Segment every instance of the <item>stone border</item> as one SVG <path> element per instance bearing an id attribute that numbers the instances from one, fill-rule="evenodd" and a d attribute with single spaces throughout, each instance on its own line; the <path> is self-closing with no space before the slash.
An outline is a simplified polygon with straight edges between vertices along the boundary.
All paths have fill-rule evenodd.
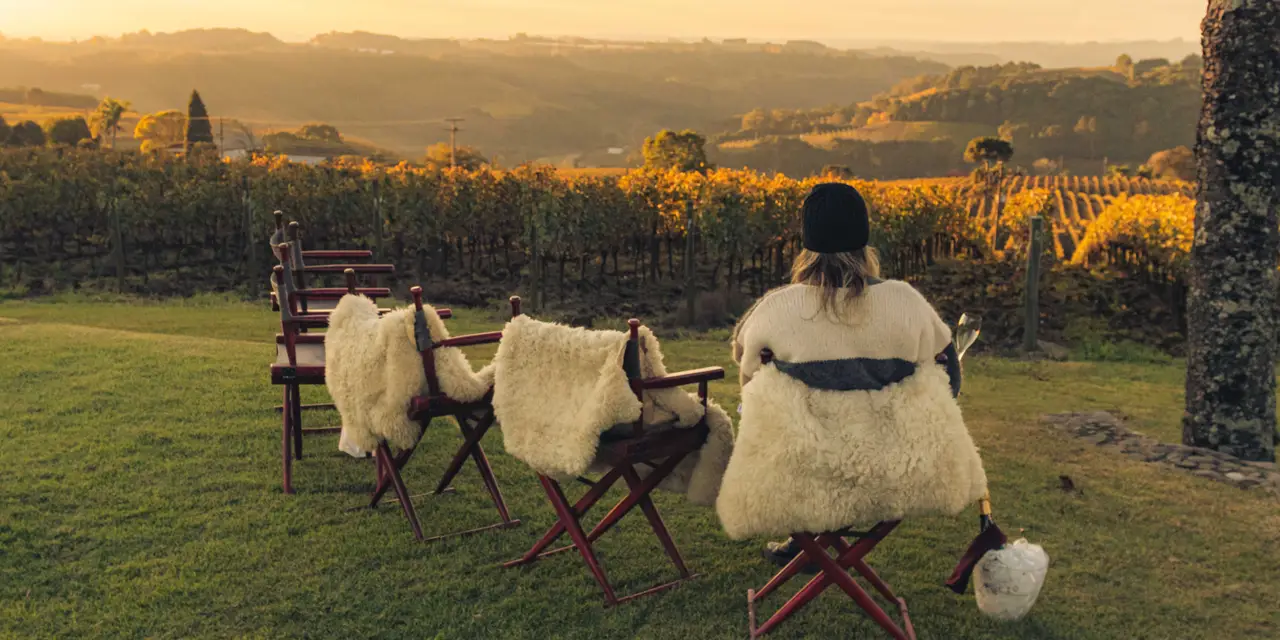
<path id="1" fill-rule="evenodd" d="M 1043 423 L 1068 435 L 1089 441 L 1096 445 L 1116 449 L 1129 456 L 1146 462 L 1162 464 L 1194 475 L 1233 485 L 1240 488 L 1269 490 L 1280 497 L 1280 471 L 1275 463 L 1250 462 L 1213 450 L 1176 444 L 1163 443 L 1142 434 L 1127 429 L 1118 418 L 1106 411 L 1046 415 L 1042 419 Z"/>

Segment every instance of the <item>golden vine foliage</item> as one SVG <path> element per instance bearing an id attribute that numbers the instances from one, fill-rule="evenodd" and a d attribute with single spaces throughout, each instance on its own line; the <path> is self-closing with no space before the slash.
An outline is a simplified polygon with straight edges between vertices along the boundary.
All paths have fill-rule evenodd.
<path id="1" fill-rule="evenodd" d="M 237 163 L 91 150 L 0 150 L 0 274 L 75 283 L 114 270 L 112 237 L 119 232 L 131 273 L 142 278 L 165 270 L 180 274 L 175 288 L 201 286 L 209 278 L 220 287 L 244 282 L 250 269 L 264 269 L 271 259 L 264 242 L 271 232 L 271 211 L 279 209 L 302 224 L 309 247 L 377 247 L 381 259 L 422 276 L 467 271 L 518 278 L 530 260 L 575 264 L 583 279 L 591 262 L 602 275 L 606 256 L 636 276 L 680 273 L 672 266 L 689 251 L 719 279 L 753 273 L 758 285 L 779 278 L 801 245 L 801 203 L 818 179 L 724 169 L 704 173 L 636 170 L 620 175 L 565 175 L 550 167 L 524 166 L 510 170 L 441 170 L 349 160 L 313 167 L 264 156 Z M 986 220 L 974 210 L 971 192 L 946 179 L 891 182 L 851 182 L 866 196 L 872 212 L 873 238 L 891 277 L 916 276 L 940 257 L 992 255 Z M 1167 239 L 1191 217 L 1183 196 L 1121 196 L 1075 254 L 1083 261 L 1121 257 L 1113 248 L 1150 253 L 1162 264 L 1179 264 L 1181 245 Z M 1059 192 L 1027 187 L 1032 181 L 1018 180 L 1002 212 L 998 237 L 1023 242 L 1027 217 L 1057 208 Z M 1154 229 L 1153 244 L 1136 244 L 1137 227 Z"/>
<path id="2" fill-rule="evenodd" d="M 1098 217 L 1088 230 L 1072 259 L 1074 264 L 1093 265 L 1105 262 L 1133 267 L 1142 267 L 1180 279 L 1185 277 L 1189 264 L 1189 257 L 1194 231 L 1195 201 L 1183 195 L 1174 194 L 1159 196 L 1122 196 L 1115 199 Z"/>

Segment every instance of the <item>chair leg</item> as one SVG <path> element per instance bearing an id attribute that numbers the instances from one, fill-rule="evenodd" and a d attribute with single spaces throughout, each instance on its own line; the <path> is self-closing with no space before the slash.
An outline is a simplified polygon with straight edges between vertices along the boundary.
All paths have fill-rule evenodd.
<path id="1" fill-rule="evenodd" d="M 572 545 L 551 551 L 543 551 L 564 533 L 566 529 L 563 521 L 557 519 L 556 523 L 520 558 L 507 562 L 503 566 L 508 568 L 528 564 L 542 557 L 574 548 Z M 590 490 L 572 506 L 572 511 L 577 517 L 581 517 L 608 491 L 621 475 L 621 469 L 613 469 L 600 480 L 593 484 Z M 594 539 L 588 536 L 589 541 Z"/>
<path id="2" fill-rule="evenodd" d="M 389 478 L 402 507 L 404 513 L 409 522 L 415 537 L 419 541 L 423 541 L 424 537 L 417 515 L 409 494 L 404 484 L 388 445 L 384 442 L 379 444 L 377 458 L 384 467 L 384 472 Z"/>
<path id="3" fill-rule="evenodd" d="M 838 572 L 850 581 L 871 605 L 869 609 L 855 596 L 855 601 L 882 627 L 886 621 L 894 628 L 885 627 L 891 634 L 902 633 L 902 637 L 914 639 L 915 635 L 904 600 L 893 595 L 892 591 L 862 560 L 898 525 L 897 521 L 880 523 L 851 546 L 835 533 L 825 533 L 816 537 L 806 534 L 793 534 L 793 538 L 802 545 L 802 552 L 759 591 L 748 590 L 748 613 L 751 638 L 763 636 L 806 605 L 833 584 L 839 584 L 839 576 L 829 571 L 826 562 L 839 568 Z M 756 627 L 756 605 L 768 594 L 796 575 L 800 566 L 817 562 L 821 572 L 811 579 L 761 626 Z M 844 569 L 851 566 L 866 577 L 880 593 L 897 605 L 905 626 L 900 629 L 853 580 Z M 834 547 L 838 556 L 834 559 L 825 552 L 826 547 Z M 805 539 L 813 542 L 814 547 L 804 546 Z M 842 590 L 849 591 L 841 585 Z"/>
<path id="4" fill-rule="evenodd" d="M 578 549 L 598 583 L 604 591 L 607 605 L 612 606 L 617 604 L 618 600 L 590 543 L 573 508 L 569 504 L 558 482 L 545 476 L 540 476 L 540 480 L 561 521 L 574 544 Z"/>
<path id="5" fill-rule="evenodd" d="M 769 592 L 781 585 L 787 579 L 779 579 L 793 563 L 798 567 L 813 562 L 812 554 L 807 550 L 802 549 L 801 553 L 760 592 L 748 590 L 748 598 L 750 633 L 751 638 L 758 638 L 770 632 L 780 624 L 821 594 L 829 584 L 822 573 L 813 577 L 777 611 L 759 627 L 755 627 L 755 605 Z M 799 571 L 789 574 L 793 577 Z"/>
<path id="6" fill-rule="evenodd" d="M 473 450 L 479 443 L 494 420 L 491 409 L 473 430 L 466 422 L 467 418 L 460 414 L 454 417 L 464 438 L 464 442 L 456 452 L 436 488 L 435 493 L 439 494 L 445 490 L 460 471 L 462 466 Z"/>
<path id="7" fill-rule="evenodd" d="M 847 572 L 842 564 L 828 555 L 811 535 L 797 533 L 794 537 L 804 550 L 817 561 L 825 577 L 833 582 L 849 595 L 871 618 L 897 640 L 911 640 L 910 636 L 890 618 L 886 612 L 861 588 Z"/>
<path id="8" fill-rule="evenodd" d="M 392 488 L 391 477 L 386 472 L 386 467 L 379 463 L 378 466 L 378 481 L 369 504 L 369 508 L 376 508 L 382 498 L 387 490 Z M 389 458 L 397 472 L 404 467 L 407 462 L 416 450 L 416 444 L 415 446 Z M 377 458 L 382 458 L 381 449 L 379 449 Z"/>
<path id="9" fill-rule="evenodd" d="M 300 385 L 291 385 L 293 397 L 293 409 L 294 413 L 293 420 L 294 456 L 296 460 L 303 460 L 303 438 L 302 415 L 302 405 L 300 389 Z"/>
<path id="10" fill-rule="evenodd" d="M 490 496 L 504 524 L 514 525 L 519 522 L 511 518 L 499 485 L 480 443 L 484 436 L 494 423 L 495 419 L 491 408 L 486 416 L 480 419 L 474 427 L 469 427 L 460 416 L 458 423 L 468 443 L 474 441 L 474 445 L 469 447 L 471 456 Z"/>
<path id="11" fill-rule="evenodd" d="M 649 491 L 645 491 L 639 501 L 639 505 L 649 522 L 655 534 L 659 539 L 669 557 L 677 569 L 682 578 L 689 578 L 691 574 L 687 568 L 674 542 L 650 496 Z M 634 493 L 642 489 L 642 483 L 633 468 L 629 467 L 623 471 L 623 476 L 632 492 Z"/>
<path id="12" fill-rule="evenodd" d="M 291 468 L 291 444 L 292 418 L 293 414 L 290 390 L 288 384 L 283 389 L 282 432 L 282 489 L 285 494 L 293 494 L 294 490 L 292 485 Z"/>

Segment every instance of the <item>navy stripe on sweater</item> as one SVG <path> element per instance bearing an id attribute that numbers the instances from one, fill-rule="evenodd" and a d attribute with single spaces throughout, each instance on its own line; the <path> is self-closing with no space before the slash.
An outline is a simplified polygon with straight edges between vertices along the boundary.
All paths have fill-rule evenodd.
<path id="1" fill-rule="evenodd" d="M 777 370 L 799 381 L 812 389 L 838 391 L 878 391 L 904 380 L 917 370 L 915 363 L 897 358 L 878 359 L 870 357 L 793 363 L 777 360 L 772 361 Z M 961 384 L 959 360 L 952 344 L 941 355 L 944 359 L 953 395 L 958 395 Z"/>
<path id="2" fill-rule="evenodd" d="M 910 361 L 899 359 L 852 358 L 844 359 L 791 363 L 778 360 L 772 361 L 777 369 L 813 389 L 836 391 L 877 391 L 904 380 L 915 372 L 917 366 Z"/>

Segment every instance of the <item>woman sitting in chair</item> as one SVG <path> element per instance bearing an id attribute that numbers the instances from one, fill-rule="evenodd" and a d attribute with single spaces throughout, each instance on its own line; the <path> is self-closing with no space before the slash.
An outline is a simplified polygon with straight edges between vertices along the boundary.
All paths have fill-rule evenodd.
<path id="1" fill-rule="evenodd" d="M 914 427 L 895 423 L 918 421 L 917 409 L 895 412 L 898 401 L 881 392 L 910 378 L 942 375 L 916 372 L 945 361 L 946 376 L 923 392 L 911 388 L 896 395 L 914 406 L 953 403 L 944 390 L 948 378 L 952 396 L 960 390 L 960 371 L 949 329 L 928 302 L 907 282 L 879 279 L 878 255 L 869 244 L 868 206 L 856 189 L 844 183 L 816 185 L 803 204 L 803 250 L 792 267 L 792 284 L 769 292 L 743 315 L 732 335 L 733 360 L 740 365 L 745 421 L 769 423 L 769 431 L 782 440 L 770 457 L 804 467 L 795 474 L 812 479 L 811 485 L 830 487 L 829 493 L 877 492 L 877 487 L 907 487 L 915 481 L 930 487 L 940 482 L 912 477 L 915 462 L 940 459 L 934 455 L 870 454 L 902 442 L 905 449 L 920 446 L 900 435 Z M 810 414 L 785 426 L 771 426 L 778 419 L 750 414 L 752 407 L 746 387 L 765 365 L 762 353 L 785 378 L 802 383 L 799 399 L 790 405 Z M 867 507 L 844 510 L 851 517 L 878 510 L 910 512 L 919 503 L 969 503 L 977 484 L 985 488 L 985 476 L 976 478 L 968 453 L 951 455 L 958 459 L 953 477 L 967 484 L 957 496 L 917 498 L 934 490 L 907 489 L 914 497 L 872 495 L 855 499 Z M 918 437 L 933 438 L 937 432 L 957 433 L 958 410 L 924 408 L 926 413 L 950 424 L 917 432 Z M 785 565 L 801 551 L 791 539 L 767 545 L 766 558 Z M 827 495 L 794 508 L 798 511 L 822 511 L 823 499 L 838 503 L 846 499 Z M 838 459 L 845 448 L 870 455 L 867 460 L 822 460 L 823 451 Z M 871 392 L 846 400 L 817 399 L 816 394 L 828 392 Z M 942 450 L 966 448 L 967 433 L 959 423 L 960 438 L 937 446 Z M 773 514 L 752 513 L 753 530 L 766 530 Z M 794 487 L 791 501 L 809 502 L 806 492 Z M 877 467 L 877 458 L 890 461 L 888 470 Z"/>

